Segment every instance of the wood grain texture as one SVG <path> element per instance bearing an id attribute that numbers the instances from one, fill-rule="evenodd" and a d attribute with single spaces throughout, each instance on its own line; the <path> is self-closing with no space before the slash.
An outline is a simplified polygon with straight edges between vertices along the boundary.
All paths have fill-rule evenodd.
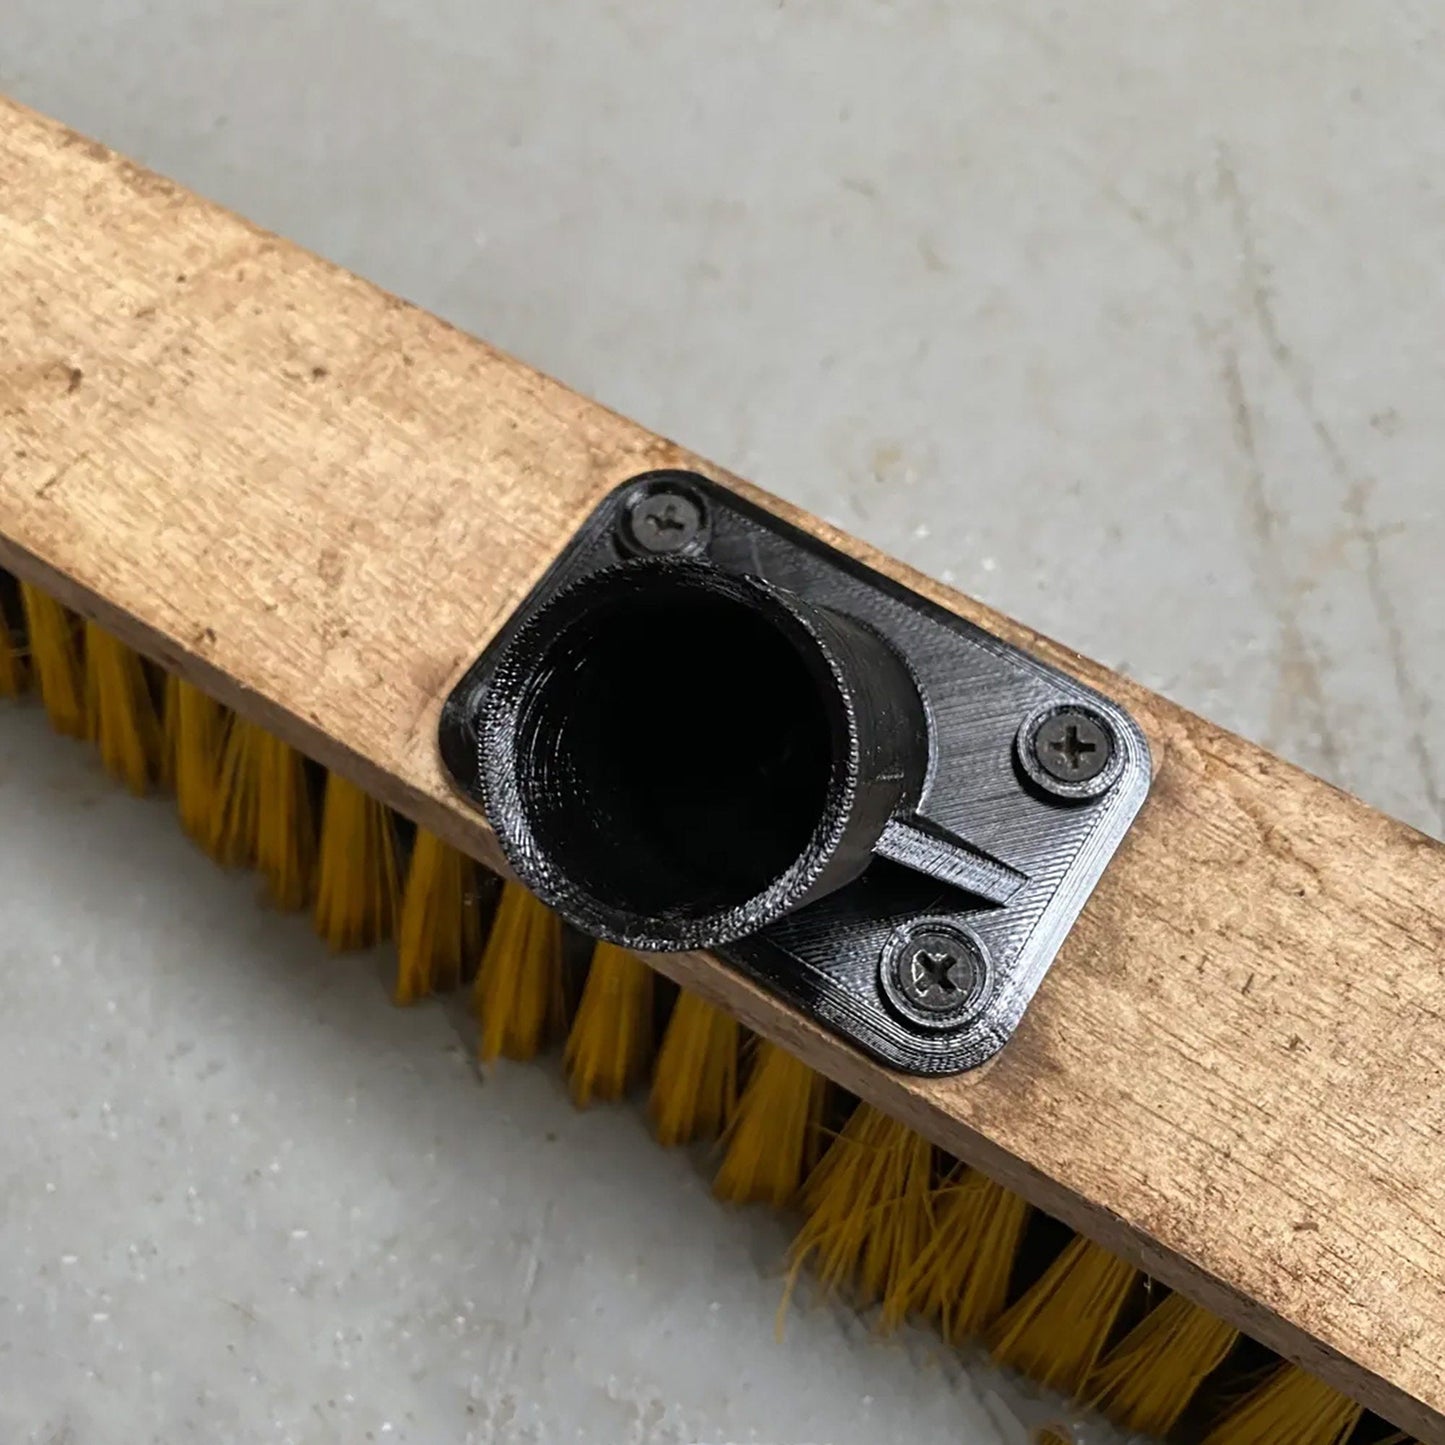
<path id="1" fill-rule="evenodd" d="M 846 1084 L 1430 1441 L 1445 1441 L 1445 988 L 1445 848 L 1190 714 L 777 502 L 474 340 L 18 106 L 0 104 L 0 564 L 32 578 L 484 860 L 498 862 L 491 834 L 444 782 L 433 739 L 441 698 L 604 492 L 637 470 L 676 463 L 706 471 L 961 614 L 1047 656 L 1127 705 L 1148 731 L 1159 768 L 1154 794 L 1010 1046 L 984 1071 L 946 1082 L 903 1079 L 867 1061 L 701 955 L 667 959 L 661 965 Z"/>

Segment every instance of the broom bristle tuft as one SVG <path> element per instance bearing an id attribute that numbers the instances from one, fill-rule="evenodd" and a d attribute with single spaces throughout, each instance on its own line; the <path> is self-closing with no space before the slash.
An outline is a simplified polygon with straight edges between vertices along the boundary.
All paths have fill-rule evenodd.
<path id="1" fill-rule="evenodd" d="M 1171 1294 L 1153 1310 L 1105 1357 L 1088 1380 L 1083 1393 L 1088 1403 L 1122 1428 L 1161 1437 L 1173 1430 L 1206 1379 L 1227 1357 L 1239 1338 L 1239 1331 L 1178 1294 Z"/>
<path id="2" fill-rule="evenodd" d="M 934 1201 L 935 1229 L 911 1269 L 902 1275 L 884 1301 L 883 1322 L 886 1327 L 897 1325 L 912 1314 L 934 1323 L 948 1343 L 956 1347 L 982 1335 L 999 1317 L 1005 1308 L 1011 1275 L 1030 1209 L 1020 1196 L 971 1169 L 939 1187 Z"/>
<path id="3" fill-rule="evenodd" d="M 651 968 L 627 951 L 607 942 L 599 942 L 594 950 L 583 991 L 564 1049 L 564 1067 L 574 1103 L 579 1107 L 616 1100 L 645 1079 L 650 1064 L 653 1039 L 653 1007 L 654 977 Z"/>
<path id="4" fill-rule="evenodd" d="M 304 758 L 294 749 L 268 732 L 262 732 L 257 743 L 257 810 L 255 864 L 264 881 L 269 902 L 284 910 L 302 910 L 311 900 L 316 877 L 318 847 L 313 806 Z M 396 886 L 390 816 L 379 804 L 370 804 L 382 814 L 380 821 L 368 818 L 367 825 L 386 832 L 375 845 L 386 854 L 371 860 L 375 888 L 384 894 L 386 908 L 391 908 Z M 389 928 L 389 922 L 378 918 L 376 926 Z M 380 912 L 380 905 L 373 905 L 373 915 Z"/>
<path id="5" fill-rule="evenodd" d="M 187 836 L 209 848 L 217 802 L 218 777 L 227 734 L 228 716 L 226 709 L 195 686 L 170 673 L 166 680 L 162 748 L 161 781 L 175 793 L 179 820 Z"/>
<path id="6" fill-rule="evenodd" d="M 715 1196 L 731 1203 L 759 1202 L 782 1208 L 791 1202 L 818 1156 L 827 1083 L 822 1076 L 784 1050 L 768 1041 L 759 1041 L 750 1074 L 737 1109 L 723 1137 L 724 1157 L 712 1185 Z"/>
<path id="7" fill-rule="evenodd" d="M 21 594 L 35 687 L 53 728 L 62 735 L 85 738 L 86 728 L 80 631 L 77 619 L 56 601 L 30 584 L 21 583 Z"/>
<path id="8" fill-rule="evenodd" d="M 790 1251 L 789 1289 L 809 1262 L 824 1288 L 847 1290 L 864 1307 L 887 1297 L 914 1268 L 933 1229 L 931 1187 L 932 1147 L 914 1131 L 867 1104 L 857 1107 L 803 1187 L 804 1223 Z"/>
<path id="9" fill-rule="evenodd" d="M 338 774 L 331 773 L 327 780 L 323 810 L 313 919 L 316 930 L 333 952 L 370 947 L 391 937 L 395 921 L 399 894 L 394 824 L 389 809 Z"/>
<path id="10" fill-rule="evenodd" d="M 506 883 L 485 945 L 474 984 L 473 999 L 479 1023 L 478 1052 L 483 1063 L 503 1057 L 519 1060 L 532 1059 L 560 1030 L 564 1015 L 561 924 L 557 916 L 518 885 Z"/>
<path id="11" fill-rule="evenodd" d="M 648 1108 L 657 1140 L 667 1147 L 718 1136 L 737 1111 L 740 1029 L 735 1019 L 686 988 L 680 994 L 667 1026 L 657 1060 Z"/>
<path id="12" fill-rule="evenodd" d="M 1363 1416 L 1364 1408 L 1296 1366 L 1286 1364 L 1226 1412 L 1207 1434 L 1201 1445 L 1345 1445 Z"/>
<path id="13" fill-rule="evenodd" d="M 137 795 L 147 793 L 161 770 L 161 728 L 141 657 L 93 620 L 85 623 L 84 661 L 86 736 L 95 746 L 106 771 Z"/>
<path id="14" fill-rule="evenodd" d="M 1001 1317 L 990 1333 L 990 1345 L 995 1361 L 1025 1374 L 1046 1387 L 1078 1396 L 1107 1344 L 1119 1316 L 1138 1279 L 1138 1270 L 1082 1236 L 1076 1236 L 1044 1273 Z"/>
<path id="15" fill-rule="evenodd" d="M 397 924 L 397 970 L 393 998 L 398 1005 L 412 1004 L 437 992 L 459 987 L 464 971 L 477 956 L 480 946 L 480 921 L 477 908 L 475 868 L 470 859 L 426 829 L 417 829 Z"/>
<path id="16" fill-rule="evenodd" d="M 0 574 L 0 630 L 0 699 L 13 699 L 22 695 L 29 686 L 28 647 L 18 616 L 13 619 L 5 607 L 7 591 L 11 584 L 8 574 Z"/>

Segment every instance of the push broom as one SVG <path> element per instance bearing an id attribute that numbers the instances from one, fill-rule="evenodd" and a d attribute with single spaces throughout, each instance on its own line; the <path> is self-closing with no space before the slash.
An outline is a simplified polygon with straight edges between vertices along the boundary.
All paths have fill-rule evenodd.
<path id="1" fill-rule="evenodd" d="M 1445 1438 L 1437 985 L 1445 872 L 1441 846 L 1142 689 L 864 547 L 426 316 L 16 105 L 0 106 L 1 565 L 0 693 L 35 695 L 59 730 L 90 739 L 121 782 L 173 789 L 182 826 L 224 865 L 257 868 L 275 905 L 308 910 L 332 948 L 397 939 L 399 1002 L 463 983 L 474 991 L 482 1056 L 528 1058 L 556 1042 L 579 1104 L 644 1091 L 661 1142 L 719 1138 L 718 1196 L 799 1211 L 790 1279 L 807 1270 L 890 1325 L 918 1318 L 1136 1430 L 1236 1445 Z M 529 885 L 602 940 L 579 969 L 562 919 L 515 881 L 487 885 L 473 863 Z M 626 863 L 641 797 L 665 823 L 642 869 Z M 718 788 L 715 764 L 740 748 L 756 789 Z M 642 763 L 625 746 L 648 714 L 666 719 Z M 670 811 L 675 779 L 696 777 L 702 812 Z M 950 677 L 990 706 L 937 706 Z M 1031 899 L 1040 927 L 1008 930 Z"/>

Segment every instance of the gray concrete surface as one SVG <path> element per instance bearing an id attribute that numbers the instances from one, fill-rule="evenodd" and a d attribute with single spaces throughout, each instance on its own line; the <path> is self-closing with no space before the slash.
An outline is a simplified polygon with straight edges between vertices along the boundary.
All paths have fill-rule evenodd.
<path id="1" fill-rule="evenodd" d="M 1415 0 L 1054 4 L 1041 0 L 586 5 L 577 0 L 3 0 L 0 87 L 509 348 L 557 376 L 1281 752 L 1437 836 L 1445 835 L 1445 280 L 1445 28 Z M 776 1229 L 711 1209 L 691 1163 L 650 1149 L 627 1112 L 573 1118 L 546 1071 L 509 1071 L 478 1090 L 446 1014 L 392 1015 L 361 966 L 321 959 L 299 929 L 253 910 L 246 885 L 207 873 L 154 809 L 105 794 L 78 755 L 20 714 L 0 716 L 0 1246 L 0 1439 L 58 1441 L 626 1439 L 1000 1440 L 978 1399 L 1001 1386 L 938 1364 L 924 1345 L 880 1347 L 825 1309 L 771 1341 Z"/>

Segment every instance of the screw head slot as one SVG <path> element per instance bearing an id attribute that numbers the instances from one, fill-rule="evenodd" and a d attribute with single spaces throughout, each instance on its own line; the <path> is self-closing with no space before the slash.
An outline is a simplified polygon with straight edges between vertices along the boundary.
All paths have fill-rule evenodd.
<path id="1" fill-rule="evenodd" d="M 700 494 L 686 483 L 686 473 L 661 471 L 640 476 L 621 500 L 617 524 L 618 541 L 625 553 L 636 556 L 692 557 L 706 549 L 710 530 L 707 508 Z"/>
<path id="2" fill-rule="evenodd" d="M 1104 713 L 1083 704 L 1055 703 L 1036 710 L 1025 721 L 1017 735 L 1017 755 L 1020 766 L 1035 785 L 1052 796 L 1069 801 L 1084 801 L 1100 797 L 1116 784 L 1124 769 L 1124 758 L 1115 729 Z"/>
<path id="3" fill-rule="evenodd" d="M 881 954 L 880 979 L 884 994 L 896 1010 L 913 1024 L 926 1028 L 954 1028 L 975 1016 L 986 1002 L 991 991 L 992 977 L 986 949 L 972 930 L 946 919 L 923 919 L 897 929 Z"/>

